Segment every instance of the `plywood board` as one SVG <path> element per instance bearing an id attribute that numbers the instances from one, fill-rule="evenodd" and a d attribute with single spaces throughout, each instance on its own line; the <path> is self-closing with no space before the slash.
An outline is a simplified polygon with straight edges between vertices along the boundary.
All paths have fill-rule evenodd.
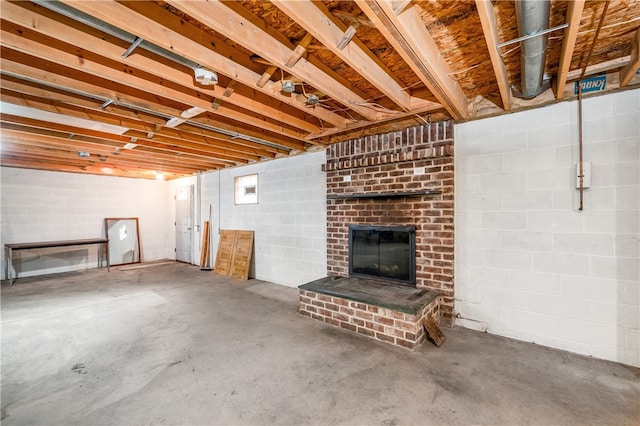
<path id="1" fill-rule="evenodd" d="M 231 268 L 233 254 L 236 236 L 236 231 L 232 230 L 221 230 L 218 248 L 214 270 L 214 272 L 223 275 L 229 275 Z"/>
<path id="2" fill-rule="evenodd" d="M 254 231 L 236 231 L 236 236 L 231 265 L 231 270 L 229 275 L 235 278 L 244 280 L 248 279 L 252 253 L 253 245 Z"/>
<path id="3" fill-rule="evenodd" d="M 221 230 L 219 243 L 214 270 L 215 273 L 225 275 L 244 280 L 248 279 L 248 277 L 253 249 L 254 231 L 238 230 Z"/>

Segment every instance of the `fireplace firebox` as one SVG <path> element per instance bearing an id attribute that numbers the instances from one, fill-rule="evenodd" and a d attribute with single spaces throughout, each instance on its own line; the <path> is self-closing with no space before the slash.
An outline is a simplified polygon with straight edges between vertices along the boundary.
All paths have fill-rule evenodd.
<path id="1" fill-rule="evenodd" d="M 349 228 L 349 276 L 376 278 L 394 281 L 399 284 L 415 287 L 416 280 L 415 251 L 415 226 L 352 225 Z"/>

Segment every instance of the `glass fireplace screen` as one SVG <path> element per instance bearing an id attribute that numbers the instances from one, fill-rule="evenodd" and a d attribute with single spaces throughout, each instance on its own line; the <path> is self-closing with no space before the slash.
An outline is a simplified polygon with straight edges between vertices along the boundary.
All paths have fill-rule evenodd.
<path id="1" fill-rule="evenodd" d="M 407 285 L 415 286 L 415 226 L 379 226 L 349 225 L 349 272 L 351 276 L 376 277 L 394 280 Z"/>

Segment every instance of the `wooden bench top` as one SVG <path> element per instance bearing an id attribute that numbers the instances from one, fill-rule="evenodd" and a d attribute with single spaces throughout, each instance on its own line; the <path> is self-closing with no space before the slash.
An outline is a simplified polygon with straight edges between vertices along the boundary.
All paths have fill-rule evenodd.
<path id="1" fill-rule="evenodd" d="M 5 244 L 5 247 L 9 248 L 13 250 L 29 249 L 70 246 L 107 243 L 110 241 L 106 238 L 92 238 L 90 239 L 62 240 L 58 241 L 35 242 L 25 243 L 11 243 Z"/>

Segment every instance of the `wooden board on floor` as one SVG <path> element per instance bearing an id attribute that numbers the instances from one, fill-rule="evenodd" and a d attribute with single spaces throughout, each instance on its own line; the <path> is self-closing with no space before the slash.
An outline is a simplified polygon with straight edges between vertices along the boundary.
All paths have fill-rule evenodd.
<path id="1" fill-rule="evenodd" d="M 233 254 L 236 235 L 236 231 L 232 230 L 221 230 L 218 248 L 214 270 L 215 273 L 223 275 L 229 275 Z"/>
<path id="2" fill-rule="evenodd" d="M 236 230 L 221 230 L 218 251 L 216 258 L 215 266 L 213 271 L 218 274 L 225 275 L 244 280 L 248 279 L 253 247 L 254 231 Z"/>
<path id="3" fill-rule="evenodd" d="M 202 238 L 202 243 L 200 263 L 200 268 L 204 268 L 208 266 L 209 252 L 210 252 L 209 237 L 210 229 L 209 225 L 209 221 L 204 221 L 203 227 Z"/>
<path id="4" fill-rule="evenodd" d="M 244 280 L 248 279 L 252 253 L 254 232 L 252 231 L 236 231 L 236 238 L 231 265 L 231 269 L 229 275 L 235 278 Z"/>

